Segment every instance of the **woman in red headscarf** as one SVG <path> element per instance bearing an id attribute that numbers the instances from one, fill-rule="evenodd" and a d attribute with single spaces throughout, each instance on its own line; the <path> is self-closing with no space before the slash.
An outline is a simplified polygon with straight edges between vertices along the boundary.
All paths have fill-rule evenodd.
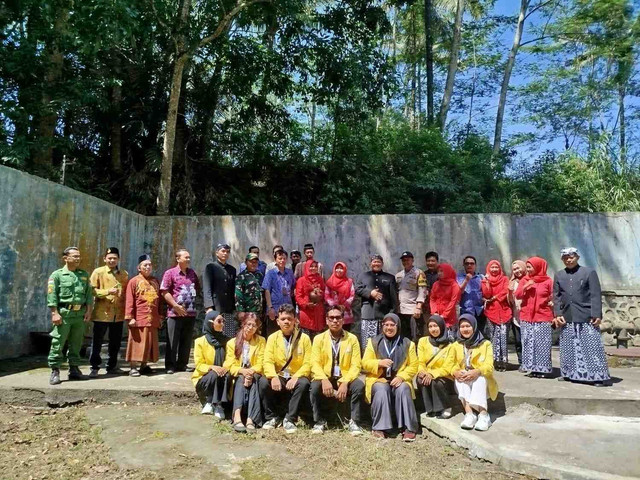
<path id="1" fill-rule="evenodd" d="M 432 315 L 438 314 L 444 318 L 447 327 L 451 329 L 455 329 L 457 325 L 456 310 L 456 305 L 459 301 L 460 297 L 460 288 L 456 280 L 456 271 L 451 265 L 443 263 L 438 266 L 438 279 L 433 285 L 430 294 L 430 310 Z"/>
<path id="2" fill-rule="evenodd" d="M 512 312 L 508 299 L 508 294 L 509 280 L 503 272 L 500 262 L 496 260 L 492 260 L 487 264 L 486 271 L 486 275 L 481 284 L 483 296 L 485 303 L 484 313 L 490 323 L 489 324 L 493 349 L 493 357 L 496 371 L 505 371 L 508 361 L 507 341 L 508 331 L 508 325 L 511 319 Z"/>
<path id="3" fill-rule="evenodd" d="M 323 330 L 326 324 L 324 316 L 324 298 L 325 284 L 323 278 L 318 272 L 318 262 L 312 259 L 305 262 L 304 269 L 304 275 L 297 280 L 295 290 L 295 294 L 296 302 L 299 308 L 300 327 L 312 338 Z"/>
<path id="4" fill-rule="evenodd" d="M 343 328 L 349 332 L 353 321 L 351 306 L 355 296 L 355 290 L 353 280 L 347 276 L 348 268 L 344 262 L 337 262 L 333 268 L 332 274 L 326 283 L 324 294 L 325 303 L 330 307 L 341 306 L 344 308 L 344 323 Z"/>
<path id="5" fill-rule="evenodd" d="M 516 299 L 522 300 L 520 314 L 522 341 L 522 370 L 529 371 L 529 377 L 543 378 L 549 375 L 552 370 L 551 354 L 553 309 L 552 310 L 553 281 L 547 274 L 547 262 L 539 257 L 530 257 L 526 263 L 527 274 L 519 283 L 515 295 Z"/>

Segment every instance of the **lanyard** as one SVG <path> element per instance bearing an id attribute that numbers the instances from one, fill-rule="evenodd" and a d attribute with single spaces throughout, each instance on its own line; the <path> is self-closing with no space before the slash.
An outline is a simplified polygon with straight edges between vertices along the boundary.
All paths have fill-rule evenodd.
<path id="1" fill-rule="evenodd" d="M 385 340 L 384 342 L 384 346 L 387 353 L 388 358 L 391 358 L 391 356 L 394 352 L 398 345 L 399 343 L 400 337 L 399 335 L 389 352 L 389 349 Z"/>
<path id="2" fill-rule="evenodd" d="M 339 338 L 336 342 L 332 337 L 331 342 L 332 340 L 332 345 L 331 347 L 333 352 L 333 356 L 332 354 L 334 364 L 339 364 L 339 360 L 340 344 L 341 340 Z"/>
<path id="3" fill-rule="evenodd" d="M 470 349 L 468 349 L 465 345 L 464 347 L 465 365 L 465 369 L 468 370 L 472 369 L 471 368 L 471 358 L 470 360 L 471 353 Z"/>
<path id="4" fill-rule="evenodd" d="M 290 355 L 291 347 L 292 347 L 293 333 L 288 340 L 284 335 L 283 338 L 285 345 L 285 353 L 286 351 L 285 357 L 287 357 Z"/>

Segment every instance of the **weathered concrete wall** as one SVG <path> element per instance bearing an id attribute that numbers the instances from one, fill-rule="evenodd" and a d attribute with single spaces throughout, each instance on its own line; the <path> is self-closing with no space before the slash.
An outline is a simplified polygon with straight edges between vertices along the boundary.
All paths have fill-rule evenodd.
<path id="1" fill-rule="evenodd" d="M 144 248 L 146 218 L 77 191 L 0 165 L 0 275 L 0 358 L 6 358 L 30 352 L 30 331 L 50 331 L 50 317 L 46 304 L 47 279 L 50 272 L 62 266 L 61 254 L 65 247 L 73 245 L 80 247 L 82 257 L 81 268 L 89 271 L 101 264 L 104 250 L 110 246 L 120 246 L 124 268 L 135 271 L 136 257 Z"/>
<path id="2" fill-rule="evenodd" d="M 601 214 L 537 214 L 521 215 L 499 214 L 309 216 L 252 216 L 144 217 L 65 187 L 4 167 L 0 166 L 0 201 L 5 206 L 0 212 L 0 359 L 28 352 L 30 331 L 47 331 L 50 325 L 45 302 L 46 282 L 48 273 L 61 265 L 60 253 L 68 244 L 78 244 L 83 253 L 83 268 L 90 271 L 102 262 L 102 252 L 108 245 L 121 248 L 124 268 L 134 275 L 137 256 L 144 252 L 153 254 L 157 277 L 173 263 L 173 252 L 180 247 L 189 248 L 197 273 L 201 274 L 212 256 L 212 249 L 217 243 L 227 242 L 232 246 L 231 264 L 238 266 L 252 243 L 261 246 L 261 258 L 269 263 L 272 245 L 282 243 L 287 250 L 300 249 L 307 241 L 315 244 L 317 257 L 330 268 L 336 260 L 347 261 L 352 276 L 367 268 L 369 254 L 376 252 L 384 256 L 386 270 L 396 273 L 401 267 L 398 257 L 403 250 L 411 250 L 416 256 L 416 264 L 422 267 L 424 253 L 432 249 L 439 252 L 442 260 L 460 268 L 464 254 L 475 254 L 482 272 L 487 261 L 496 257 L 507 267 L 512 260 L 539 254 L 548 260 L 552 271 L 562 268 L 558 249 L 571 244 L 582 251 L 582 263 L 598 268 L 604 289 L 632 295 L 640 295 L 640 212 Z"/>

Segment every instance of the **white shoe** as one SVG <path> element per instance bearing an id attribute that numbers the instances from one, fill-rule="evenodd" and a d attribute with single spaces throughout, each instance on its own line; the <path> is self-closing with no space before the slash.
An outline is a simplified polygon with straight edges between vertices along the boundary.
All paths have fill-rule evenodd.
<path id="1" fill-rule="evenodd" d="M 437 418 L 442 419 L 447 419 L 451 418 L 452 414 L 452 408 L 447 408 L 441 412 L 438 416 Z"/>
<path id="2" fill-rule="evenodd" d="M 468 430 L 472 430 L 474 427 L 477 421 L 477 416 L 473 413 L 467 413 L 464 418 L 460 425 L 462 429 Z"/>
<path id="3" fill-rule="evenodd" d="M 323 434 L 327 424 L 325 421 L 322 421 L 318 422 L 314 425 L 311 433 L 314 434 Z"/>
<path id="4" fill-rule="evenodd" d="M 270 420 L 264 423 L 263 427 L 261 428 L 264 430 L 269 430 L 277 428 L 280 424 L 280 419 L 276 417 L 275 417 Z"/>
<path id="5" fill-rule="evenodd" d="M 364 434 L 364 432 L 360 426 L 358 426 L 356 422 L 352 420 L 350 420 L 348 427 L 348 429 L 349 433 L 353 436 L 359 436 Z"/>
<path id="6" fill-rule="evenodd" d="M 286 433 L 289 434 L 296 433 L 297 429 L 296 425 L 292 422 L 285 418 L 283 422 L 283 427 Z"/>
<path id="7" fill-rule="evenodd" d="M 478 417 L 477 421 L 475 425 L 475 430 L 480 431 L 487 431 L 490 427 L 492 425 L 489 414 L 486 412 L 482 412 Z"/>
<path id="8" fill-rule="evenodd" d="M 213 407 L 211 403 L 205 403 L 205 404 L 201 412 L 201 414 L 205 415 L 209 415 L 213 414 Z"/>
<path id="9" fill-rule="evenodd" d="M 225 414 L 224 409 L 221 405 L 217 405 L 214 410 L 214 416 L 219 420 L 224 420 L 225 418 Z"/>

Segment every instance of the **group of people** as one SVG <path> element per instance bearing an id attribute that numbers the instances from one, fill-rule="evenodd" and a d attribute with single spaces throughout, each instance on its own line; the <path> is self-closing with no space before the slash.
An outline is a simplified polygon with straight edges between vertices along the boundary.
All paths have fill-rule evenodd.
<path id="1" fill-rule="evenodd" d="M 538 256 L 512 262 L 510 278 L 496 259 L 488 262 L 485 275 L 478 274 L 475 257 L 465 256 L 460 274 L 449 264 L 440 262 L 437 252 L 426 253 L 426 269 L 416 269 L 412 252 L 401 253 L 402 270 L 394 275 L 383 271 L 384 259 L 378 254 L 370 256 L 370 269 L 353 280 L 344 261 L 335 263 L 326 281 L 324 265 L 314 258 L 314 245 L 306 244 L 302 253 L 293 250 L 291 265 L 284 247 L 275 245 L 271 264 L 260 261 L 258 246 L 252 246 L 238 272 L 228 262 L 230 245 L 218 244 L 214 251 L 215 259 L 205 267 L 202 283 L 192 267 L 189 251 L 180 248 L 175 254 L 176 266 L 165 271 L 160 282 L 153 276 L 150 255 L 140 255 L 135 278 L 119 267 L 119 249 L 107 248 L 103 265 L 90 274 L 78 268 L 81 259 L 78 247 L 69 247 L 63 252 L 64 267 L 52 273 L 48 286 L 48 303 L 54 324 L 49 362 L 52 385 L 59 384 L 63 344 L 68 343 L 69 380 L 84 378 L 78 367 L 85 322 L 94 320 L 89 377 L 96 378 L 102 365 L 101 346 L 107 330 L 109 335 L 107 374 L 122 374 L 117 358 L 125 320 L 129 331 L 126 356 L 131 377 L 151 372 L 148 364 L 158 361 L 158 337 L 162 308 L 166 305 L 167 338 L 165 372 L 190 371 L 204 411 L 224 419 L 224 404 L 231 401 L 233 427 L 239 431 L 279 427 L 281 420 L 286 432 L 293 432 L 301 403 L 309 391 L 316 432 L 322 433 L 326 425 L 323 406 L 330 397 L 351 403 L 350 433 L 360 434 L 360 405 L 363 398 L 371 405 L 374 435 L 383 437 L 395 424 L 410 442 L 419 428 L 414 402 L 416 387 L 421 391 L 426 413 L 450 418 L 449 394 L 456 391 L 466 413 L 461 427 L 485 430 L 490 426 L 486 397 L 495 398 L 497 387 L 492 371 L 506 369 L 508 363 L 507 332 L 513 331 L 520 370 L 537 379 L 550 376 L 552 329 L 560 329 L 561 379 L 603 386 L 611 384 L 598 326 L 602 317 L 601 291 L 596 271 L 578 264 L 579 254 L 574 247 L 560 251 L 565 268 L 549 278 L 546 261 Z M 188 366 L 197 311 L 196 300 L 201 294 L 206 314 L 201 337 L 195 340 L 195 369 Z M 285 416 L 278 412 L 286 395 L 288 403 Z"/>

